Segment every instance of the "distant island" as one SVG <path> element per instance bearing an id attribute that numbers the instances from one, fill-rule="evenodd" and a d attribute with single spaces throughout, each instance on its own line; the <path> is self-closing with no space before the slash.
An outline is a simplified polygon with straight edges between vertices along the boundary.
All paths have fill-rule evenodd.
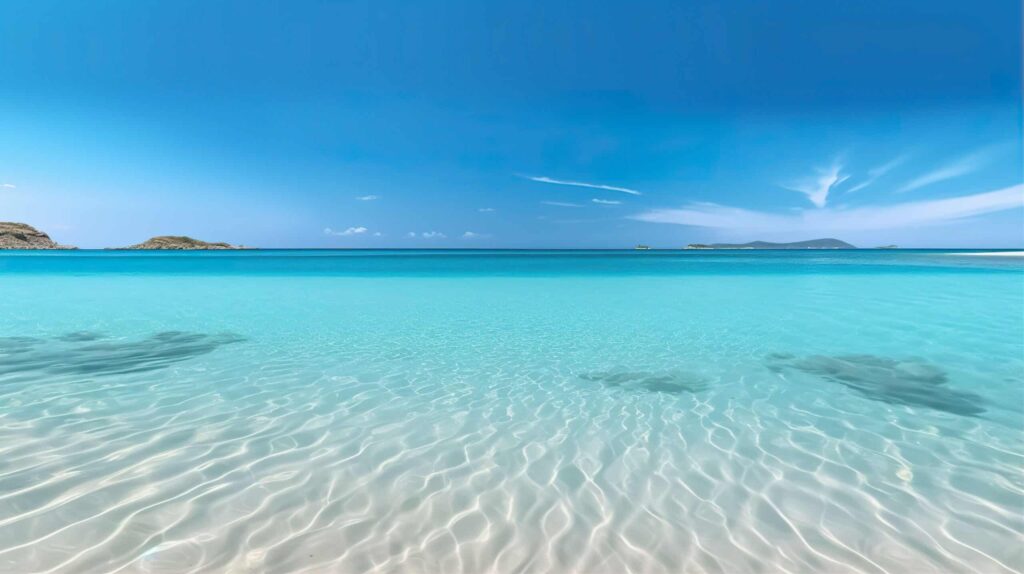
<path id="1" fill-rule="evenodd" d="M 25 223 L 9 222 L 0 222 L 0 250 L 60 250 L 77 249 L 77 247 L 64 245 L 56 243 L 45 233 Z M 119 250 L 219 250 L 248 249 L 243 246 L 236 246 L 222 242 L 207 242 L 184 236 L 156 236 L 142 243 L 122 248 L 111 248 Z"/>
<path id="2" fill-rule="evenodd" d="M 27 224 L 11 222 L 0 222 L 0 249 L 31 250 L 77 249 L 76 247 L 63 245 L 56 243 L 45 233 Z"/>
<path id="3" fill-rule="evenodd" d="M 736 249 L 760 249 L 769 250 L 773 249 L 782 250 L 809 249 L 856 249 L 856 247 L 850 244 L 840 240 L 832 238 L 819 239 L 787 243 L 776 243 L 761 241 L 757 241 L 741 244 L 728 244 L 724 243 L 702 244 L 689 244 L 685 249 L 719 249 L 723 250 Z"/>
<path id="4" fill-rule="evenodd" d="M 142 243 L 119 249 L 132 250 L 221 250 L 244 249 L 244 247 L 231 245 L 227 243 L 221 242 L 210 243 L 185 236 L 156 236 Z"/>
<path id="5" fill-rule="evenodd" d="M 12 222 L 0 222 L 0 249 L 27 250 L 43 250 L 78 249 L 73 246 L 62 245 L 55 242 L 45 233 L 27 224 Z M 853 245 L 831 237 L 811 240 L 787 243 L 777 243 L 762 241 L 756 241 L 740 244 L 716 243 L 708 244 L 694 243 L 686 246 L 686 250 L 779 250 L 818 249 L 858 249 Z M 249 247 L 232 245 L 224 242 L 208 242 L 185 236 L 155 236 L 141 243 L 125 247 L 110 249 L 123 250 L 224 250 L 247 249 Z M 640 244 L 633 249 L 640 250 L 650 250 L 651 246 Z M 897 249 L 896 245 L 884 245 L 875 249 Z"/>

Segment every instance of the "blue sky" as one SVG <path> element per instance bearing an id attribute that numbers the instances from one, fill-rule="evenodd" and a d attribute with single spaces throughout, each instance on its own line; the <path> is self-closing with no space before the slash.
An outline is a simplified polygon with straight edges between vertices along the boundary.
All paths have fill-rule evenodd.
<path id="1" fill-rule="evenodd" d="M 692 242 L 840 238 L 859 245 L 1018 247 L 1024 245 L 1021 124 L 1021 10 L 1019 1 L 761 2 L 396 2 L 72 2 L 8 0 L 0 5 L 0 220 L 28 221 L 65 243 L 88 247 L 119 246 L 164 233 L 269 247 L 628 247 L 640 243 L 673 248 Z"/>

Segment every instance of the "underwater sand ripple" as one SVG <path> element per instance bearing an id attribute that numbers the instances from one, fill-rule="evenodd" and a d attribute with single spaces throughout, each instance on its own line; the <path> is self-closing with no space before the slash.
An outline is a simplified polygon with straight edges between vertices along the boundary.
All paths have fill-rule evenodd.
<path id="1" fill-rule="evenodd" d="M 758 380 L 712 379 L 698 374 L 595 368 L 584 378 L 568 368 L 520 372 L 512 362 L 479 368 L 431 357 L 394 353 L 356 369 L 362 349 L 339 353 L 333 366 L 296 353 L 237 343 L 207 352 L 210 337 L 144 338 L 146 352 L 111 353 L 132 367 L 102 369 L 50 368 L 36 360 L 0 375 L 0 400 L 7 406 L 0 420 L 0 572 L 23 568 L 59 572 L 545 572 L 707 572 L 776 571 L 884 572 L 1019 572 L 1021 520 L 1020 443 L 991 433 L 976 419 L 943 412 L 911 418 L 894 411 L 893 424 L 877 425 L 877 403 L 853 394 L 844 402 L 813 401 L 801 385 L 781 385 L 771 372 Z M 99 372 L 109 384 L 82 388 L 81 379 Z M 663 378 L 686 383 L 662 393 Z M 208 360 L 215 353 L 232 352 L 231 362 Z"/>

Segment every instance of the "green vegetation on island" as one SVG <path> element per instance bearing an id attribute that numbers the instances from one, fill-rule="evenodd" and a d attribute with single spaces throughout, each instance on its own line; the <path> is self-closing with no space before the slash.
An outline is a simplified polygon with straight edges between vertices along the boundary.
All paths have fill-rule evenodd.
<path id="1" fill-rule="evenodd" d="M 244 249 L 240 246 L 235 246 L 222 242 L 211 243 L 184 236 L 156 236 L 142 243 L 130 246 L 122 249 L 133 250 L 219 250 Z"/>

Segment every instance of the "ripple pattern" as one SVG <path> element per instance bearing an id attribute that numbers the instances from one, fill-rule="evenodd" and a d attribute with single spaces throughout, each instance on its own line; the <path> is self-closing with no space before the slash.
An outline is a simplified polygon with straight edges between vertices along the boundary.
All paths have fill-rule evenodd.
<path id="1" fill-rule="evenodd" d="M 962 289 L 919 274 L 910 284 L 875 285 L 875 278 L 767 277 L 746 291 L 707 280 L 585 278 L 576 282 L 495 278 L 437 282 L 421 279 L 248 279 L 245 299 L 231 303 L 215 296 L 239 278 L 186 277 L 159 288 L 151 278 L 76 278 L 66 303 L 32 299 L 27 284 L 16 307 L 0 296 L 0 565 L 0 572 L 139 573 L 236 572 L 697 573 L 778 572 L 881 573 L 1024 572 L 1024 359 L 1015 353 L 1024 335 L 1015 279 L 983 301 L 958 297 Z M 160 290 L 161 307 L 154 312 L 142 286 Z M 778 307 L 758 306 L 765 292 L 777 293 Z M 797 281 L 800 300 L 784 298 Z M 18 281 L 0 286 L 13 294 Z"/>
<path id="2" fill-rule="evenodd" d="M 713 389 L 695 393 L 632 392 L 583 384 L 571 371 L 498 376 L 448 365 L 423 365 L 421 372 L 341 373 L 311 371 L 301 358 L 280 354 L 260 357 L 258 370 L 243 369 L 257 352 L 231 370 L 200 362 L 166 368 L 157 382 L 148 374 L 121 374 L 91 381 L 52 379 L 44 385 L 5 379 L 0 400 L 9 405 L 0 430 L 0 570 L 70 572 L 179 572 L 240 571 L 287 572 L 467 572 L 784 571 L 881 572 L 1020 571 L 1023 491 L 1019 433 L 998 434 L 974 418 L 891 409 L 880 426 L 876 405 L 851 395 L 841 402 L 808 399 L 779 379 L 717 381 Z"/>

